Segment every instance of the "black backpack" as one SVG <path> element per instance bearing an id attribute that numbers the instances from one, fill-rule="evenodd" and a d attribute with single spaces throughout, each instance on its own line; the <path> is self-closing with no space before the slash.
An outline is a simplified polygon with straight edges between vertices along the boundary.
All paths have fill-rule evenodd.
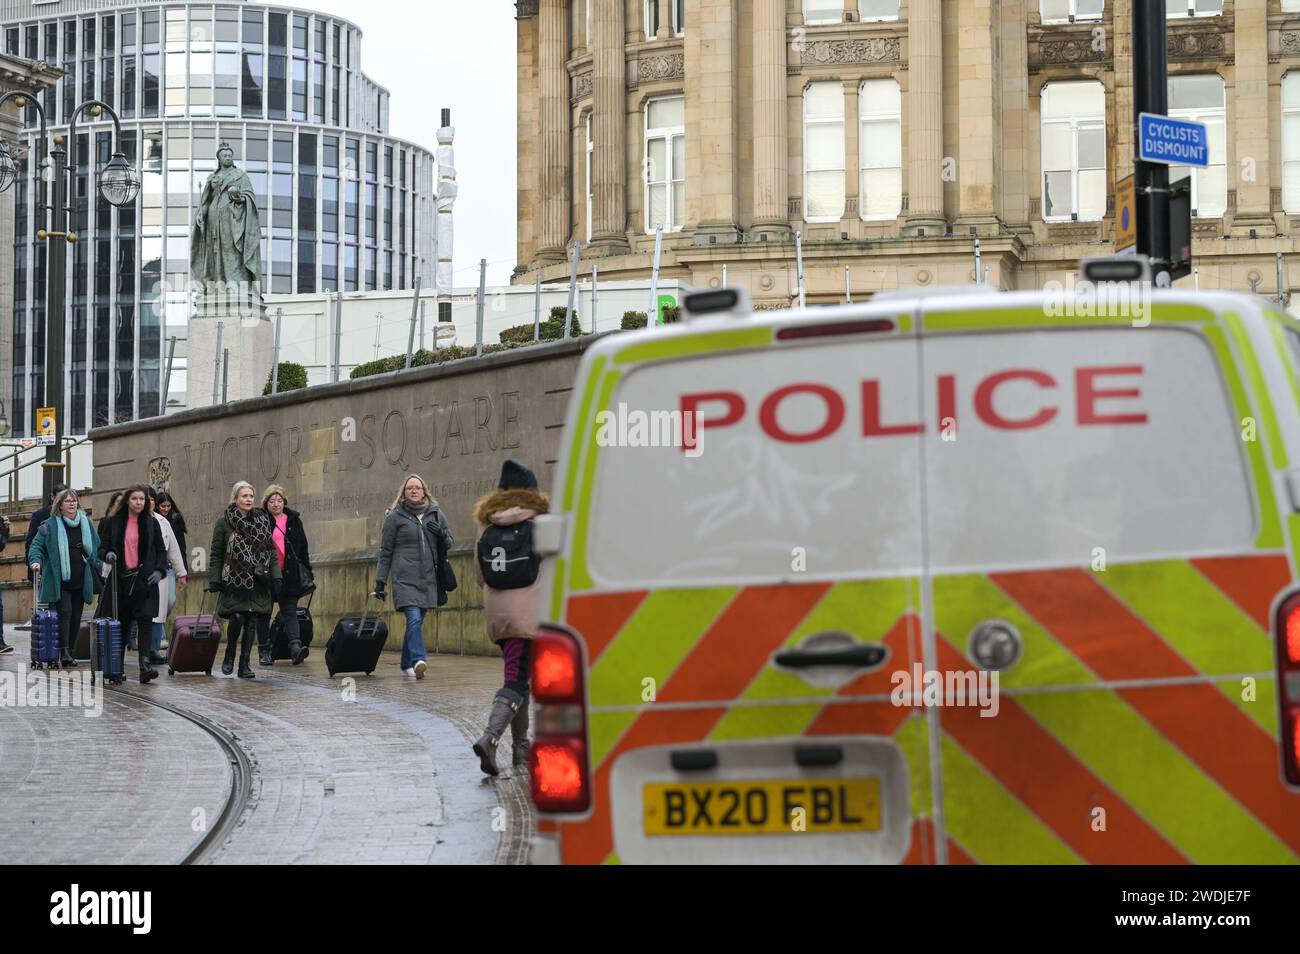
<path id="1" fill-rule="evenodd" d="M 532 536 L 532 520 L 527 520 L 511 526 L 499 526 L 491 523 L 484 531 L 477 544 L 477 557 L 486 585 L 494 589 L 503 590 L 523 588 L 531 585 L 539 577 L 540 557 L 533 551 Z"/>

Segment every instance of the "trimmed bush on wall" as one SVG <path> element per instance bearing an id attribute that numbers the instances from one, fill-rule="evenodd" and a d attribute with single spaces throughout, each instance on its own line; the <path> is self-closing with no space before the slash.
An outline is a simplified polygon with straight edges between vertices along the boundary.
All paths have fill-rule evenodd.
<path id="1" fill-rule="evenodd" d="M 308 382 L 306 369 L 302 365 L 291 362 L 280 362 L 278 366 L 279 373 L 278 380 L 278 391 L 283 392 L 307 387 Z M 271 372 L 268 372 L 267 382 L 264 387 L 263 395 L 270 395 L 272 391 L 272 383 Z"/>

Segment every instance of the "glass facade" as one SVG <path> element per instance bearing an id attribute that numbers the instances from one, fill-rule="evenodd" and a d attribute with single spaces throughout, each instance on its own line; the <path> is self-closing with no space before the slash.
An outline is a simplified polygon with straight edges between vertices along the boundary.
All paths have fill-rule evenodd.
<path id="1" fill-rule="evenodd" d="M 192 213 L 208 175 L 217 168 L 216 145 L 228 141 L 253 184 L 261 214 L 264 293 L 268 295 L 322 291 L 405 288 L 418 275 L 427 287 L 432 281 L 434 154 L 386 135 L 387 93 L 360 72 L 359 30 L 348 20 L 298 9 L 193 3 L 125 6 L 83 15 L 68 14 L 0 25 L 6 50 L 59 65 L 67 75 L 41 95 L 48 125 L 57 130 L 82 100 L 99 97 L 117 109 L 122 120 L 123 150 L 141 172 L 141 192 L 133 207 L 116 210 L 104 201 L 90 172 L 111 156 L 111 121 L 83 114 L 78 123 L 79 176 L 69 204 L 79 241 L 68 252 L 67 399 L 70 432 L 160 414 L 168 338 L 179 338 L 169 394 L 183 398 L 185 341 L 190 308 L 187 290 Z M 8 396 L 15 436 L 30 436 L 43 391 L 45 247 L 34 240 L 37 188 L 32 163 L 23 164 L 16 184 L 13 246 L 13 377 Z M 35 110 L 24 113 L 32 156 L 37 132 Z"/>

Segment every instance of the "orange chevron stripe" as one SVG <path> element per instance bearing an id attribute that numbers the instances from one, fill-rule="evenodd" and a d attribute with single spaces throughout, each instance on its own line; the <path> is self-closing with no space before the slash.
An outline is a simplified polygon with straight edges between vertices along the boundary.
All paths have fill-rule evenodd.
<path id="1" fill-rule="evenodd" d="M 951 865 L 975 865 L 979 863 L 968 854 L 956 841 L 950 837 L 947 839 L 948 853 L 948 863 Z"/>
<path id="2" fill-rule="evenodd" d="M 784 585 L 747 587 L 738 594 L 701 638 L 664 685 L 658 696 L 660 701 L 669 702 L 733 699 L 739 697 L 770 658 L 831 587 L 828 582 L 795 586 Z"/>
<path id="3" fill-rule="evenodd" d="M 596 771 L 593 781 L 593 812 L 584 822 L 562 822 L 562 839 L 564 862 L 570 864 L 601 864 L 613 850 L 612 811 L 610 800 L 610 777 L 612 768 L 620 755 L 627 751 L 644 747 L 678 743 L 697 742 L 705 738 L 726 710 L 715 708 L 689 710 L 673 709 L 647 710 L 639 716 Z"/>
<path id="4" fill-rule="evenodd" d="M 1285 556 L 1271 556 L 1220 557 L 1192 559 L 1190 563 L 1245 612 L 1257 621 L 1266 632 L 1271 632 L 1270 608 L 1276 595 L 1291 584 L 1291 573 Z"/>
<path id="5" fill-rule="evenodd" d="M 934 842 L 934 827 L 930 818 L 920 818 L 913 821 L 911 841 L 908 852 L 900 864 L 907 865 L 920 865 L 933 864 L 935 859 Z"/>
<path id="6" fill-rule="evenodd" d="M 998 716 L 985 719 L 976 706 L 953 706 L 942 709 L 941 726 L 981 765 L 1080 856 L 1092 864 L 1165 864 L 1186 863 L 1188 859 L 1131 809 L 1125 801 L 1030 716 L 1013 698 L 1002 694 Z M 940 670 L 968 671 L 975 668 L 945 637 L 937 637 Z M 1107 831 L 1103 833 L 1090 829 L 1091 813 L 1096 806 L 1106 809 Z"/>
<path id="7" fill-rule="evenodd" d="M 580 634 L 587 646 L 588 666 L 594 665 L 605 649 L 648 595 L 648 591 L 632 591 L 624 593 L 602 594 L 571 597 L 565 611 L 566 621 Z"/>
<path id="8" fill-rule="evenodd" d="M 919 624 L 917 618 L 911 614 L 904 614 L 889 630 L 882 642 L 889 650 L 889 656 L 881 667 L 875 671 L 863 674 L 838 690 L 837 695 L 864 695 L 888 693 L 892 690 L 892 675 L 894 671 L 910 669 L 911 661 L 908 654 L 908 636 L 910 629 Z"/>
<path id="9" fill-rule="evenodd" d="M 1171 687 L 1116 690 L 1121 697 L 1290 848 L 1300 852 L 1300 793 L 1286 791 L 1281 785 L 1278 743 L 1211 683 Z M 1196 676 L 1201 674 L 1082 569 L 992 575 L 992 579 L 1103 680 L 1158 676 Z"/>

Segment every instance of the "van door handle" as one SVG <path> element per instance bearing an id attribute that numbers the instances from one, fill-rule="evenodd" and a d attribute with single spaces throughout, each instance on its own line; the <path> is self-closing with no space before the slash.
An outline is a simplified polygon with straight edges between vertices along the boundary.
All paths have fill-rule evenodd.
<path id="1" fill-rule="evenodd" d="M 864 644 L 857 647 L 827 651 L 795 649 L 777 653 L 773 659 L 779 666 L 795 669 L 818 667 L 868 668 L 877 665 L 883 661 L 887 652 L 884 646 Z"/>

